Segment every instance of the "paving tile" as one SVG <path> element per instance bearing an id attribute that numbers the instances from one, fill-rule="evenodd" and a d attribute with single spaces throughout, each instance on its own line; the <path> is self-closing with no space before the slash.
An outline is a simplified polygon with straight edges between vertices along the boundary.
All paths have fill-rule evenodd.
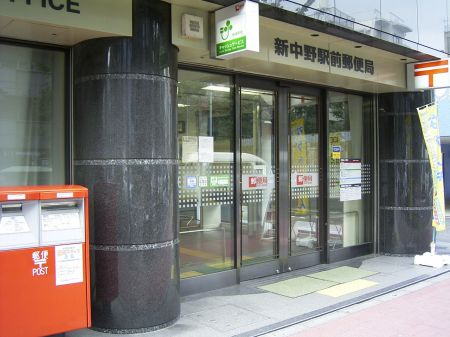
<path id="1" fill-rule="evenodd" d="M 341 284 L 318 291 L 318 293 L 324 295 L 332 297 L 339 297 L 353 293 L 365 289 L 372 287 L 378 284 L 378 283 L 371 281 L 360 279 Z"/>
<path id="2" fill-rule="evenodd" d="M 345 266 L 342 267 L 340 267 L 316 273 L 310 274 L 307 276 L 319 279 L 339 283 L 343 283 L 370 276 L 375 274 L 378 272 Z"/>
<path id="3" fill-rule="evenodd" d="M 205 326 L 212 328 L 220 332 L 226 332 L 241 327 L 251 325 L 257 322 L 267 321 L 269 318 L 254 312 L 230 304 L 219 307 L 213 309 L 200 312 L 187 316 L 183 316 L 187 319 L 190 318 Z"/>
<path id="4" fill-rule="evenodd" d="M 287 280 L 274 283 L 258 287 L 261 289 L 275 293 L 283 296 L 292 297 L 297 297 L 302 296 L 334 285 L 337 283 L 329 281 L 316 279 L 302 276 Z"/>

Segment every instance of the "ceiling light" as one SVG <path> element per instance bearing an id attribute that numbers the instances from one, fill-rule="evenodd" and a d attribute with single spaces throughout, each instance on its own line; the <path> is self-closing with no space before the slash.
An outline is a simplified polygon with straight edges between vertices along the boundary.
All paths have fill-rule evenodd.
<path id="1" fill-rule="evenodd" d="M 200 89 L 206 90 L 222 92 L 230 92 L 230 88 L 229 87 L 213 85 L 209 85 Z"/>

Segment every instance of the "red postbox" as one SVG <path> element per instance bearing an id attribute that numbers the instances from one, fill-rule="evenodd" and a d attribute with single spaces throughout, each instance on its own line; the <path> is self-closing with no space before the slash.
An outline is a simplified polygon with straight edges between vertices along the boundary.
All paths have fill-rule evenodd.
<path id="1" fill-rule="evenodd" d="M 44 336 L 89 327 L 91 323 L 90 312 L 88 199 L 88 190 L 80 186 L 36 186 L 34 187 L 0 187 L 0 337 L 29 337 Z"/>

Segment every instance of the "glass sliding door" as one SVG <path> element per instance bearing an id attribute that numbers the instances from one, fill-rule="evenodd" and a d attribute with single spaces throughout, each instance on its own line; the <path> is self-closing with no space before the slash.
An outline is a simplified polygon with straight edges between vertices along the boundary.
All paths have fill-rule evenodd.
<path id="1" fill-rule="evenodd" d="M 370 253 L 373 246 L 373 164 L 374 148 L 373 111 L 370 97 L 341 93 L 287 83 L 282 86 L 273 81 L 243 76 L 231 76 L 200 71 L 179 70 L 178 98 L 179 190 L 180 260 L 182 284 L 188 289 L 198 288 L 203 289 L 215 288 L 210 284 L 227 284 L 290 271 L 330 261 L 332 262 Z"/>
<path id="2" fill-rule="evenodd" d="M 209 274 L 234 268 L 234 233 L 233 212 L 234 202 L 233 195 L 234 141 L 234 113 L 231 77 L 194 71 L 180 70 L 178 90 L 178 131 L 180 166 L 178 183 L 179 191 L 180 255 L 181 278 L 186 278 Z"/>
<path id="3" fill-rule="evenodd" d="M 373 177 L 372 163 L 373 151 L 372 153 L 373 140 L 371 116 L 371 106 L 364 97 L 355 95 L 333 92 L 329 92 L 328 101 L 328 151 L 329 155 L 328 162 L 328 181 L 329 185 L 328 214 L 329 229 L 328 238 L 328 245 L 331 250 L 359 245 L 372 242 L 373 234 L 372 175 Z"/>
<path id="4" fill-rule="evenodd" d="M 290 229 L 289 233 L 290 237 L 290 255 L 299 255 L 316 251 L 320 248 L 319 231 L 319 142 L 318 132 L 319 130 L 318 123 L 318 98 L 314 96 L 297 95 L 291 94 L 289 98 L 289 130 L 290 174 Z"/>
<path id="5" fill-rule="evenodd" d="M 278 258 L 278 233 L 275 176 L 277 168 L 275 150 L 275 111 L 276 97 L 275 92 L 248 88 L 241 88 L 240 93 L 241 100 L 240 104 L 241 116 L 241 188 L 242 192 L 241 203 L 242 266 L 271 260 Z"/>

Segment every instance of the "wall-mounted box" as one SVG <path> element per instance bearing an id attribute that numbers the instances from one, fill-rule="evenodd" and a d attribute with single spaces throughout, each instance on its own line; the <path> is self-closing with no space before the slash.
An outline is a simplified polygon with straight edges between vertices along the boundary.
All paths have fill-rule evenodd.
<path id="1" fill-rule="evenodd" d="M 186 38 L 195 39 L 203 39 L 204 37 L 204 28 L 203 17 L 191 15 L 189 14 L 183 14 L 182 17 L 182 37 Z"/>

